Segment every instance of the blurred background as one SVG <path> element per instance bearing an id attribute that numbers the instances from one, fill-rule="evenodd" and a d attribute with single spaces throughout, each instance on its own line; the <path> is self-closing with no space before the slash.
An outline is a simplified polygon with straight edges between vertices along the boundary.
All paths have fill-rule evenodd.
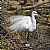
<path id="1" fill-rule="evenodd" d="M 0 30 L 1 35 L 0 40 L 1 38 L 0 42 L 1 40 L 1 47 L 0 48 L 2 48 L 2 50 L 50 50 L 50 0 L 2 0 L 1 4 L 2 8 L 1 13 L 2 13 L 0 19 L 1 19 L 1 23 L 0 28 L 1 32 Z M 36 16 L 37 24 L 37 29 L 32 32 L 32 34 L 30 31 L 30 34 L 29 38 L 30 38 L 29 42 L 33 48 L 34 49 L 28 49 L 30 48 L 25 49 L 23 48 L 24 44 L 22 44 L 26 41 L 25 40 L 24 32 L 17 33 L 15 32 L 10 32 L 12 31 L 8 30 L 9 24 L 10 26 L 9 19 L 11 16 L 22 15 L 27 16 L 31 16 L 31 12 L 34 10 L 38 12 L 38 15 Z"/>

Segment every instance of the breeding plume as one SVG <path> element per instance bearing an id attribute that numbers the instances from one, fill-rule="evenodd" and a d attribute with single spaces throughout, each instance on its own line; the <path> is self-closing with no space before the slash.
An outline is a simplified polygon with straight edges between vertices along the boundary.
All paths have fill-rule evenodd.
<path id="1" fill-rule="evenodd" d="M 15 32 L 20 31 L 27 31 L 27 30 L 32 32 L 35 28 L 36 30 L 36 22 L 35 15 L 37 15 L 37 12 L 35 11 L 33 11 L 32 14 L 31 18 L 30 16 L 14 16 L 10 17 L 10 25 L 9 29 L 12 31 L 17 31 Z"/>

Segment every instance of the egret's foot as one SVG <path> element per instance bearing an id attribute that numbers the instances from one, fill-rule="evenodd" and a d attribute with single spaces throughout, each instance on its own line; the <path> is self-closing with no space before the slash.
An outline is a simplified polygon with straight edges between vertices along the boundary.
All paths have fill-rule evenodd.
<path id="1" fill-rule="evenodd" d="M 30 47 L 30 44 L 28 43 L 25 44 L 26 47 Z"/>

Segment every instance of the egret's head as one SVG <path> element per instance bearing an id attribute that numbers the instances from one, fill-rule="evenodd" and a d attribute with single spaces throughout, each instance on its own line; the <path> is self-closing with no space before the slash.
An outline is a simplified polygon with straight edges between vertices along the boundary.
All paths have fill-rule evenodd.
<path id="1" fill-rule="evenodd" d="M 37 15 L 37 13 L 38 12 L 34 11 L 32 12 L 32 16 Z"/>

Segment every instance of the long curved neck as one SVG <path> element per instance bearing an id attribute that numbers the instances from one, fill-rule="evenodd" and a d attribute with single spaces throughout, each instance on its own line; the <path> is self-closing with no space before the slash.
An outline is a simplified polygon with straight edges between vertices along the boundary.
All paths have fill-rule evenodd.
<path id="1" fill-rule="evenodd" d="M 36 15 L 32 16 L 32 24 L 33 24 L 32 26 L 35 30 L 36 28 L 36 21 L 35 16 Z"/>
<path id="2" fill-rule="evenodd" d="M 35 15 L 32 15 L 32 21 L 36 20 L 35 19 Z"/>

